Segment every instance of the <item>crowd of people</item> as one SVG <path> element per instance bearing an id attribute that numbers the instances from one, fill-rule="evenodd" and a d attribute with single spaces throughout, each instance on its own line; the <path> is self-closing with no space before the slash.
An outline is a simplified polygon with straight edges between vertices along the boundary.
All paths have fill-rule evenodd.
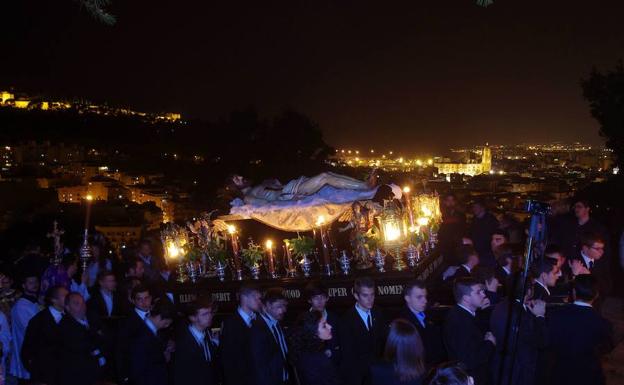
<path id="1" fill-rule="evenodd" d="M 604 384 L 601 359 L 613 346 L 612 327 L 598 312 L 611 288 L 606 232 L 591 216 L 587 201 L 574 203 L 574 215 L 551 218 L 549 242 L 544 245 L 544 257 L 531 263 L 528 280 L 520 280 L 524 260 L 519 245 L 525 236 L 523 228 L 508 217 L 500 221 L 480 201 L 473 204 L 473 219 L 468 225 L 452 194 L 442 198 L 443 222 L 440 229 L 440 249 L 449 266 L 436 282 L 411 281 L 404 286 L 402 309 L 383 309 L 375 304 L 376 284 L 373 278 L 359 277 L 353 281 L 353 304 L 338 315 L 322 282 L 308 282 L 304 292 L 310 307 L 301 314 L 289 315 L 289 301 L 281 288 L 263 290 L 251 284 L 243 284 L 238 290 L 236 310 L 217 324 L 213 320 L 218 308 L 208 295 L 186 304 L 175 304 L 170 288 L 175 274 L 153 256 L 149 241 L 141 242 L 136 255 L 120 266 L 94 245 L 94 258 L 84 271 L 78 267 L 79 261 L 70 253 L 46 268 L 32 268 L 36 263 L 27 260 L 18 278 L 6 273 L 0 277 L 0 336 L 3 379 L 6 383 L 62 385 L 125 384 L 136 385 L 375 385 Z"/>

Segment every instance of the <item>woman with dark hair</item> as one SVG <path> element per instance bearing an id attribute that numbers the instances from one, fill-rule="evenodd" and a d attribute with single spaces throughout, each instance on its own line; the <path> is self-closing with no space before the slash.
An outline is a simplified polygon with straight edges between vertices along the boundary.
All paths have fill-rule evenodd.
<path id="1" fill-rule="evenodd" d="M 420 385 L 425 370 L 424 359 L 424 349 L 422 341 L 416 328 L 409 321 L 402 319 L 396 319 L 390 325 L 390 331 L 386 343 L 383 360 L 384 361 L 374 364 L 371 368 L 372 385 Z"/>
<path id="2" fill-rule="evenodd" d="M 316 310 L 311 310 L 302 316 L 290 339 L 291 345 L 290 344 L 291 359 L 293 364 L 296 369 L 300 385 L 338 385 L 341 383 L 335 366 L 326 353 L 325 342 L 332 339 L 332 326 L 328 324 L 322 313 Z"/>
<path id="3" fill-rule="evenodd" d="M 474 379 L 466 373 L 464 369 L 458 363 L 447 363 L 441 365 L 433 371 L 427 385 L 474 385 Z"/>

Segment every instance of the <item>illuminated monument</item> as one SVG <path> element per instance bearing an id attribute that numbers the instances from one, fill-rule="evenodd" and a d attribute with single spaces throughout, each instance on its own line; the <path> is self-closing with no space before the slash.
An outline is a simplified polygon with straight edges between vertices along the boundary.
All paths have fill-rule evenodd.
<path id="1" fill-rule="evenodd" d="M 438 168 L 438 173 L 443 174 L 453 174 L 453 173 L 473 176 L 476 175 L 488 173 L 491 171 L 492 161 L 491 149 L 490 149 L 487 144 L 483 147 L 481 161 L 480 163 L 435 163 L 434 167 Z"/>

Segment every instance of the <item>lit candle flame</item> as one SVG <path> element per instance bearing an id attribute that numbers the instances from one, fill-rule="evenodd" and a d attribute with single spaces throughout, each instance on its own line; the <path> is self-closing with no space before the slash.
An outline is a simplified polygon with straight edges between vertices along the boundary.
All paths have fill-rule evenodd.
<path id="1" fill-rule="evenodd" d="M 236 227 L 232 225 L 227 225 L 227 230 L 229 234 L 233 234 L 236 233 Z"/>
<path id="2" fill-rule="evenodd" d="M 93 196 L 90 194 L 89 194 L 84 198 L 88 201 L 92 201 L 93 200 Z"/>
<path id="3" fill-rule="evenodd" d="M 410 188 L 407 186 L 406 185 L 403 189 L 403 192 L 407 194 L 408 193 L 410 192 Z"/>
<path id="4" fill-rule="evenodd" d="M 169 241 L 167 245 L 167 252 L 168 256 L 172 259 L 176 259 L 180 254 L 180 250 L 175 244 L 173 241 Z"/>
<path id="5" fill-rule="evenodd" d="M 266 243 L 266 248 L 270 250 L 271 249 L 272 249 L 273 244 L 272 240 L 267 240 Z"/>
<path id="6" fill-rule="evenodd" d="M 425 217 L 421 217 L 417 219 L 417 222 L 419 226 L 427 226 L 429 222 L 429 218 Z"/>
<path id="7" fill-rule="evenodd" d="M 323 225 L 325 223 L 325 219 L 323 215 L 319 216 L 317 220 L 316 225 L 319 226 Z"/>

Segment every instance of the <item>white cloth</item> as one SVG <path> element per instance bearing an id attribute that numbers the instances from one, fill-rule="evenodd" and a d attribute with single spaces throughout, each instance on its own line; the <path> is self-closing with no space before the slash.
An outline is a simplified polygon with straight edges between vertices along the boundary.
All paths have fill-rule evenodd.
<path id="1" fill-rule="evenodd" d="M 368 331 L 369 327 L 368 324 L 368 320 L 370 317 L 371 324 L 372 326 L 372 315 L 370 310 L 366 310 L 361 308 L 361 307 L 356 304 L 355 308 L 363 322 Z"/>
<path id="2" fill-rule="evenodd" d="M 139 316 L 142 320 L 145 320 L 148 313 L 149 312 L 145 311 L 139 309 L 135 307 L 135 311 Z"/>
<path id="3" fill-rule="evenodd" d="M 474 317 L 476 317 L 476 312 L 473 311 L 460 304 L 457 305 L 469 313 Z"/>
<path id="4" fill-rule="evenodd" d="M 30 374 L 24 367 L 21 361 L 20 354 L 25 334 L 26 328 L 30 319 L 39 312 L 40 308 L 38 304 L 24 298 L 19 298 L 11 310 L 11 317 L 12 323 L 11 327 L 13 339 L 11 354 L 10 368 L 9 373 L 18 378 L 25 379 L 30 379 Z"/>
<path id="5" fill-rule="evenodd" d="M 574 301 L 573 304 L 579 306 L 586 307 L 590 307 L 590 308 L 594 307 L 590 304 L 582 301 Z"/>
<path id="6" fill-rule="evenodd" d="M 63 312 L 59 311 L 53 307 L 49 305 L 48 309 L 52 316 L 56 324 L 59 324 L 61 320 L 63 317 Z"/>
<path id="7" fill-rule="evenodd" d="M 1 369 L 2 371 L 1 373 L 4 378 L 6 376 L 6 372 L 9 355 L 12 350 L 11 344 L 12 340 L 11 330 L 8 322 L 7 318 L 3 312 L 0 312 L 0 342 L 2 345 Z"/>
<path id="8" fill-rule="evenodd" d="M 319 217 L 324 216 L 325 224 L 329 225 L 350 210 L 353 202 L 369 200 L 375 196 L 377 188 L 369 190 L 352 190 L 338 189 L 331 186 L 324 186 L 316 194 L 295 200 L 288 200 L 268 201 L 263 204 L 244 204 L 243 200 L 237 199 L 231 202 L 232 207 L 229 213 L 243 219 L 254 219 L 277 229 L 285 231 L 310 231 L 318 226 L 316 224 Z"/>
<path id="9" fill-rule="evenodd" d="M 256 318 L 255 313 L 253 313 L 250 315 L 243 311 L 242 308 L 238 307 L 237 311 L 248 327 L 251 327 L 252 325 L 252 321 Z"/>

